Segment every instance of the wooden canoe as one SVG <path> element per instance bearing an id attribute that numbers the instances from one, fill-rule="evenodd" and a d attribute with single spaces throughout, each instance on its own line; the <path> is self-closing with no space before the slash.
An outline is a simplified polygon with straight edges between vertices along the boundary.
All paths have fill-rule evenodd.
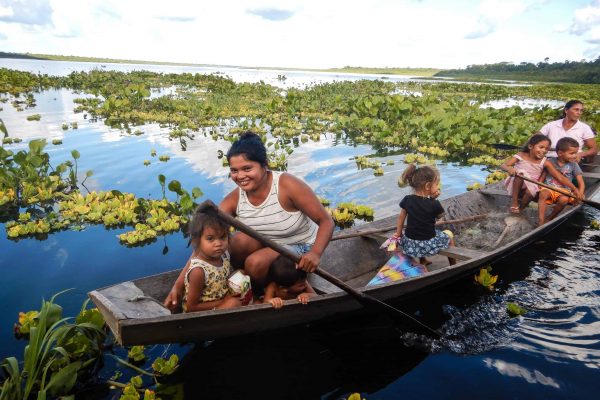
<path id="1" fill-rule="evenodd" d="M 514 235 L 505 235 L 502 242 L 495 244 L 503 229 L 510 202 L 509 196 L 499 183 L 441 201 L 446 211 L 445 219 L 459 219 L 474 215 L 489 214 L 489 218 L 448 226 L 456 235 L 457 246 L 431 258 L 434 263 L 428 267 L 429 272 L 417 277 L 375 286 L 365 286 L 389 257 L 378 247 L 390 233 L 378 233 L 332 241 L 323 255 L 321 267 L 350 285 L 384 301 L 396 299 L 446 283 L 472 272 L 481 266 L 503 257 L 535 241 L 557 227 L 579 209 L 583 205 L 567 206 L 558 217 L 542 226 L 537 226 L 537 208 L 527 208 L 519 218 L 522 222 Z M 321 320 L 337 314 L 355 312 L 363 306 L 341 290 L 313 274 L 308 278 L 318 294 L 305 306 L 294 300 L 287 301 L 282 310 L 273 309 L 270 304 L 257 304 L 233 309 L 177 314 L 173 314 L 161 304 L 180 271 L 176 270 L 113 285 L 90 292 L 89 296 L 100 310 L 118 342 L 124 345 L 134 345 L 199 341 L 259 332 Z M 586 167 L 586 198 L 600 197 L 600 158 L 596 157 L 595 165 Z M 334 237 L 351 233 L 378 230 L 395 225 L 396 216 L 386 218 L 336 233 Z M 457 264 L 450 266 L 445 255 L 457 258 Z"/>

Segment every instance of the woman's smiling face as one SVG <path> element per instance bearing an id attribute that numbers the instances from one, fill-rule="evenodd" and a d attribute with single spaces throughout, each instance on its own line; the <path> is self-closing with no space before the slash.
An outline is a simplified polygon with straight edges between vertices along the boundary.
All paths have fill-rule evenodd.
<path id="1" fill-rule="evenodd" d="M 249 160 L 242 154 L 230 157 L 229 161 L 230 167 L 230 174 L 231 178 L 240 188 L 246 192 L 256 190 L 264 180 L 266 176 L 267 169 L 258 162 Z"/>

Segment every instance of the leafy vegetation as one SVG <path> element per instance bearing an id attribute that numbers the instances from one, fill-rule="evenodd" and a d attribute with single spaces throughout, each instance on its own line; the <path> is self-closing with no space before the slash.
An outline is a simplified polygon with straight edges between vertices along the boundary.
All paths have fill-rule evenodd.
<path id="1" fill-rule="evenodd" d="M 60 293 L 43 302 L 40 311 L 21 313 L 16 330 L 30 342 L 25 348 L 22 366 L 15 357 L 8 357 L 1 364 L 7 376 L 1 387 L 0 399 L 29 399 L 32 394 L 37 393 L 37 399 L 44 399 L 48 396 L 56 397 L 70 394 L 78 379 L 98 366 L 101 356 L 101 346 L 105 337 L 103 328 L 104 322 L 97 310 L 86 310 L 87 300 L 84 304 L 80 313 L 74 322 L 69 322 L 70 318 L 62 318 L 62 307 L 53 301 Z"/>
<path id="2" fill-rule="evenodd" d="M 516 303 L 511 302 L 507 302 L 507 312 L 512 316 L 516 316 L 525 315 L 527 312 L 527 310 Z"/>
<path id="3" fill-rule="evenodd" d="M 494 289 L 494 285 L 498 279 L 498 275 L 491 275 L 490 273 L 492 268 L 489 266 L 480 269 L 478 274 L 474 276 L 474 281 L 478 284 L 487 289 L 491 291 Z"/>
<path id="4" fill-rule="evenodd" d="M 568 82 L 573 83 L 596 84 L 600 84 L 600 56 L 595 61 L 569 61 L 549 63 L 548 57 L 542 62 L 536 64 L 528 62 L 523 62 L 519 64 L 514 64 L 506 62 L 492 64 L 476 65 L 471 65 L 464 69 L 448 70 L 437 72 L 434 76 L 439 77 L 474 78 L 539 81 L 550 82 Z"/>
<path id="5" fill-rule="evenodd" d="M 158 382 L 162 377 L 173 374 L 178 369 L 179 359 L 177 355 L 171 354 L 168 359 L 157 357 L 151 362 L 151 369 L 141 369 L 147 360 L 143 346 L 133 346 L 128 352 L 128 357 L 135 365 L 119 358 L 111 352 L 106 354 L 107 349 L 112 350 L 112 345 L 107 345 L 105 323 L 98 309 L 87 307 L 89 300 L 84 302 L 79 313 L 75 318 L 63 317 L 63 308 L 54 300 L 65 291 L 55 294 L 49 301 L 43 301 L 40 311 L 19 312 L 18 323 L 14 325 L 17 337 L 28 341 L 22 362 L 12 356 L 4 359 L 0 365 L 5 373 L 0 388 L 0 399 L 16 399 L 29 400 L 34 394 L 40 399 L 64 397 L 77 398 L 88 386 L 105 384 L 113 388 L 122 389 L 121 399 L 155 399 L 158 394 L 164 398 L 183 399 L 183 390 L 181 384 L 166 384 Z M 114 358 L 121 365 L 140 375 L 133 376 L 126 384 L 116 381 L 123 374 L 118 370 L 109 381 L 97 374 L 103 366 L 104 354 Z M 152 379 L 144 382 L 141 375 Z"/>

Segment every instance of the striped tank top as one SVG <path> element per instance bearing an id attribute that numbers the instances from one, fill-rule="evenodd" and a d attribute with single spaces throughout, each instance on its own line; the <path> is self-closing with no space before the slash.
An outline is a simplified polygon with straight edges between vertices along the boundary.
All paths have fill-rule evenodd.
<path id="1" fill-rule="evenodd" d="M 239 189 L 239 197 L 236 211 L 237 217 L 240 221 L 273 240 L 278 243 L 284 245 L 291 245 L 304 243 L 313 245 L 316 237 L 317 226 L 309 217 L 300 211 L 292 212 L 287 211 L 280 205 L 278 197 L 278 184 L 281 173 L 272 171 L 272 183 L 270 192 L 262 204 L 255 206 L 251 204 L 243 190 Z"/>

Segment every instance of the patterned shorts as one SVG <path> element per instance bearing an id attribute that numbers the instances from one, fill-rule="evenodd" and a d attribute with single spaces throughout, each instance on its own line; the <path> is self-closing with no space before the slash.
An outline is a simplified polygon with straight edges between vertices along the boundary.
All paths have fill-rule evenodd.
<path id="1" fill-rule="evenodd" d="M 285 247 L 299 255 L 301 255 L 307 253 L 311 250 L 313 245 L 312 244 L 304 243 L 300 243 L 298 244 L 288 245 L 284 245 L 284 248 Z"/>
<path id="2" fill-rule="evenodd" d="M 404 253 L 409 256 L 417 258 L 435 255 L 441 250 L 448 248 L 450 243 L 450 236 L 445 232 L 436 229 L 436 234 L 433 238 L 426 240 L 419 240 L 411 239 L 405 236 L 402 236 L 400 244 Z"/>

